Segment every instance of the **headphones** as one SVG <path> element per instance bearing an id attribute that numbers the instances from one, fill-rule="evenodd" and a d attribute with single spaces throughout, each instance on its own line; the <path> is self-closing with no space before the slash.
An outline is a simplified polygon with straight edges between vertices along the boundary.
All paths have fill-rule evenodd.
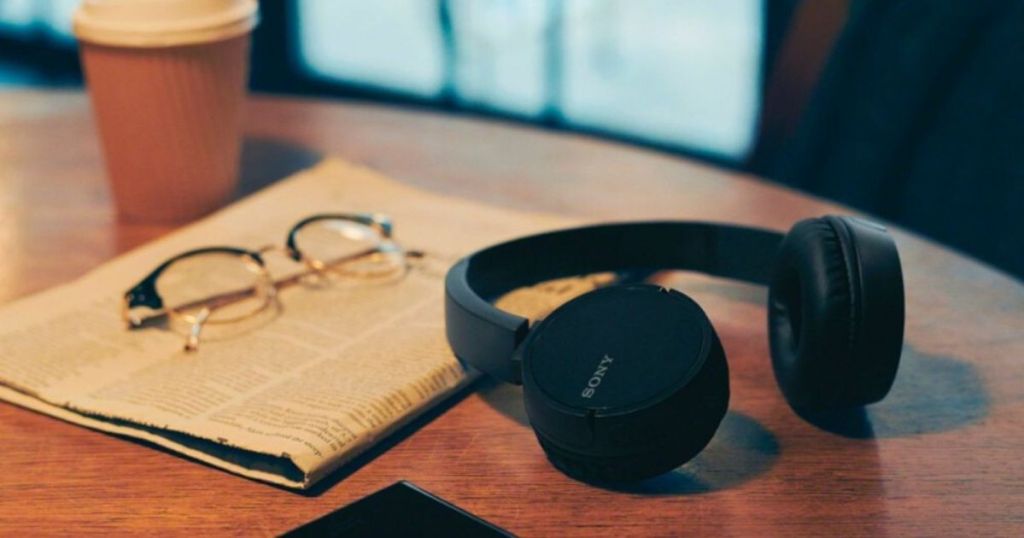
<path id="1" fill-rule="evenodd" d="M 494 245 L 458 261 L 446 274 L 446 336 L 457 358 L 499 380 L 522 385 L 526 411 L 539 442 L 551 462 L 569 476 L 590 483 L 630 482 L 655 476 L 689 461 L 707 445 L 727 411 L 729 396 L 728 366 L 722 345 L 702 307 L 685 294 L 650 284 L 632 283 L 599 288 L 568 301 L 532 327 L 527 319 L 500 310 L 491 303 L 508 291 L 547 280 L 590 273 L 672 269 L 693 271 L 768 286 L 768 329 L 773 370 L 784 397 L 797 413 L 865 405 L 883 399 L 894 381 L 902 348 L 904 319 L 902 270 L 896 246 L 883 226 L 854 217 L 828 216 L 797 222 L 787 234 L 761 229 L 716 223 L 674 221 L 607 224 L 544 233 Z"/>

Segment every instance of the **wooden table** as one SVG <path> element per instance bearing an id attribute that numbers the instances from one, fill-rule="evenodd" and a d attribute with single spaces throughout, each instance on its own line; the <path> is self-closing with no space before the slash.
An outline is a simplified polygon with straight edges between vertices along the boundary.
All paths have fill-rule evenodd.
<path id="1" fill-rule="evenodd" d="M 687 290 L 707 308 L 729 355 L 733 394 L 730 412 L 710 447 L 690 465 L 625 492 L 596 489 L 568 479 L 548 465 L 525 421 L 519 389 L 485 384 L 396 441 L 392 448 L 344 469 L 309 494 L 299 494 L 240 478 L 144 445 L 60 422 L 7 404 L 0 404 L 0 535 L 37 533 L 116 534 L 144 531 L 196 534 L 276 534 L 401 479 L 407 479 L 523 536 L 712 534 L 753 536 L 1024 535 L 1024 286 L 996 271 L 922 239 L 897 231 L 907 284 L 907 342 L 897 383 L 888 399 L 862 413 L 820 419 L 817 427 L 793 415 L 773 384 L 767 352 L 762 289 L 710 280 L 689 281 Z M 584 137 L 550 133 L 527 127 L 376 106 L 258 97 L 250 102 L 244 188 L 249 191 L 330 154 L 361 162 L 407 182 L 492 203 L 597 218 L 685 218 L 726 220 L 784 228 L 797 219 L 842 209 L 760 181 L 674 157 Z M 5 302 L 71 279 L 134 246 L 168 232 L 167 228 L 120 225 L 114 220 L 86 97 L 79 93 L 19 92 L 0 94 L 0 297 Z"/>

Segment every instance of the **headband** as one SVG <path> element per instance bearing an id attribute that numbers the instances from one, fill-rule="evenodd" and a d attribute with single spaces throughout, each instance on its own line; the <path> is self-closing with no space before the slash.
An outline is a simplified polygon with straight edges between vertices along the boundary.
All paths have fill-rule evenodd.
<path id="1" fill-rule="evenodd" d="M 447 336 L 455 355 L 481 371 L 507 382 L 520 383 L 519 363 L 513 356 L 529 330 L 529 320 L 496 308 L 491 302 L 505 293 L 524 286 L 554 279 L 598 272 L 637 270 L 686 270 L 763 285 L 768 283 L 773 262 L 784 234 L 764 229 L 704 222 L 654 221 L 599 225 L 555 231 L 516 239 L 487 248 L 460 260 L 449 271 L 446 278 L 446 326 Z"/>

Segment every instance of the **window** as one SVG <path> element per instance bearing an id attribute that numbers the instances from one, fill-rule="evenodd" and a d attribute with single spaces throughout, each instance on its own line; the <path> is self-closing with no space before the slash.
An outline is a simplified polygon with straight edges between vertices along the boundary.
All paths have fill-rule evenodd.
<path id="1" fill-rule="evenodd" d="M 442 37 L 438 24 L 436 3 L 422 0 L 389 0 L 385 2 L 373 2 L 361 0 L 300 1 L 297 17 L 301 58 L 310 72 L 323 77 L 426 97 L 438 97 L 444 83 Z"/>
<path id="2" fill-rule="evenodd" d="M 300 0 L 299 51 L 308 69 L 318 76 L 353 85 L 368 85 L 427 99 L 440 99 L 447 90 L 458 105 L 530 119 L 547 118 L 554 123 L 617 135 L 739 161 L 750 151 L 758 114 L 763 40 L 763 1 L 752 0 L 466 0 L 365 2 L 361 0 Z"/>
<path id="3" fill-rule="evenodd" d="M 568 123 L 629 134 L 637 138 L 688 147 L 729 158 L 744 157 L 752 142 L 758 110 L 759 95 L 761 36 L 760 3 L 747 0 L 686 1 L 674 0 L 571 0 L 566 3 L 560 111 Z"/>
<path id="4" fill-rule="evenodd" d="M 72 15 L 80 0 L 1 0 L 0 5 L 0 34 L 26 38 L 33 36 L 64 42 L 69 45 L 73 42 L 72 25 Z"/>

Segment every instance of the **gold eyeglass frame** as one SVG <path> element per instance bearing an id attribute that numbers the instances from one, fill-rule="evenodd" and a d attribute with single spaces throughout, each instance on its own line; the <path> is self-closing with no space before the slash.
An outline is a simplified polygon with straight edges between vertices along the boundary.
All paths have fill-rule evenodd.
<path id="1" fill-rule="evenodd" d="M 140 328 L 163 318 L 190 326 L 184 348 L 189 353 L 198 349 L 202 329 L 207 325 L 222 325 L 240 322 L 258 315 L 273 304 L 280 289 L 299 283 L 307 276 L 336 272 L 343 275 L 372 278 L 404 273 L 408 268 L 407 259 L 423 257 L 421 252 L 403 250 L 393 239 L 393 224 L 388 216 L 373 213 L 333 214 L 324 213 L 306 217 L 292 227 L 283 246 L 267 245 L 255 250 L 228 246 L 206 247 L 189 250 L 164 261 L 123 295 L 121 303 L 121 315 L 129 330 Z M 227 292 L 168 308 L 157 290 L 156 282 L 168 267 L 179 260 L 205 254 L 223 254 L 237 256 L 258 277 L 258 282 L 249 288 Z M 364 226 L 376 234 L 374 246 L 344 257 L 326 262 L 307 255 L 296 246 L 296 234 L 308 224 L 328 220 L 340 220 Z M 295 261 L 304 264 L 308 270 L 275 281 L 266 266 L 263 256 L 271 252 L 278 252 Z M 376 256 L 397 256 L 399 262 L 380 272 L 354 271 L 345 272 L 345 263 Z M 210 319 L 211 314 L 217 309 L 255 295 L 261 302 L 259 307 L 247 313 L 227 318 Z M 202 306 L 196 315 L 182 311 Z M 145 316 L 137 313 L 142 309 L 146 310 Z"/>

